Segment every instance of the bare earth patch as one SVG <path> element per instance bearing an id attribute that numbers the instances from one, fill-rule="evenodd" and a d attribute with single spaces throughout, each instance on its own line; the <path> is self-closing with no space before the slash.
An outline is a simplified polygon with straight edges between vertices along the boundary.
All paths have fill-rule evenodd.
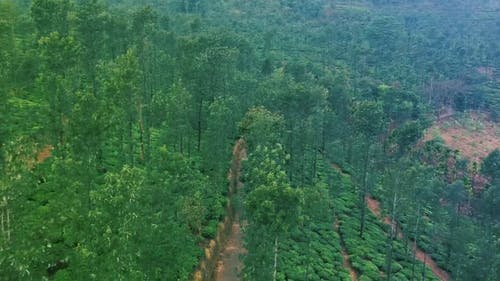
<path id="1" fill-rule="evenodd" d="M 446 281 L 451 280 L 448 273 L 440 268 L 439 267 L 436 263 L 429 255 L 425 253 L 415 245 L 413 245 L 415 252 L 415 258 L 422 262 L 429 268 L 430 268 L 433 273 L 437 276 L 438 276 L 440 280 Z"/>
<path id="2" fill-rule="evenodd" d="M 52 155 L 51 154 L 53 147 L 49 145 L 47 145 L 39 152 L 38 153 L 36 157 L 36 163 L 38 163 L 38 164 L 43 162 L 48 158 Z"/>
<path id="3" fill-rule="evenodd" d="M 232 227 L 231 233 L 226 243 L 224 251 L 221 254 L 219 261 L 218 261 L 215 275 L 216 275 L 215 281 L 234 280 L 241 280 L 241 272 L 243 265 L 240 259 L 240 255 L 244 254 L 245 250 L 243 244 L 243 239 L 240 225 L 238 217 L 235 217 Z"/>
<path id="4" fill-rule="evenodd" d="M 215 274 L 215 281 L 233 281 L 242 280 L 242 274 L 243 264 L 240 258 L 241 255 L 246 253 L 243 243 L 243 235 L 241 227 L 241 224 L 246 222 L 240 222 L 239 215 L 240 210 L 236 207 L 234 207 L 234 216 L 231 231 L 224 245 L 224 248 L 219 257 L 216 265 Z M 240 180 L 242 165 L 242 161 L 247 158 L 244 139 L 239 139 L 235 145 L 233 151 L 233 159 L 230 170 L 228 174 L 228 179 L 230 183 L 229 188 L 230 198 L 236 193 L 243 188 L 243 184 Z"/>
<path id="5" fill-rule="evenodd" d="M 452 117 L 441 120 L 432 126 L 427 132 L 424 137 L 424 141 L 432 140 L 438 134 L 444 141 L 447 146 L 454 150 L 458 150 L 464 157 L 469 159 L 478 163 L 496 148 L 500 148 L 500 127 L 498 123 L 493 122 L 483 114 L 472 113 L 459 120 Z"/>

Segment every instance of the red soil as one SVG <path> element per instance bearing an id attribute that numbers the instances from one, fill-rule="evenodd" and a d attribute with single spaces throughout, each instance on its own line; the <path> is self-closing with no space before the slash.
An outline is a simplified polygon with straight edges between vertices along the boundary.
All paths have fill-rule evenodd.
<path id="1" fill-rule="evenodd" d="M 240 259 L 240 255 L 244 254 L 246 252 L 243 245 L 243 236 L 240 225 L 238 217 L 235 217 L 233 223 L 231 233 L 227 241 L 223 252 L 221 253 L 220 258 L 217 264 L 215 275 L 215 281 L 234 280 L 241 280 L 241 272 L 243 265 Z"/>
<path id="2" fill-rule="evenodd" d="M 381 218 L 380 203 L 375 199 L 371 197 L 367 196 L 365 199 L 368 207 L 374 215 L 380 218 Z M 398 238 L 403 238 L 401 230 L 397 227 L 397 223 L 393 223 L 390 218 L 386 216 L 386 217 L 383 218 L 384 223 L 388 225 L 391 225 L 391 227 L 394 231 L 396 227 L 398 231 Z"/>
<path id="3" fill-rule="evenodd" d="M 342 247 L 341 250 L 342 255 L 343 259 L 343 267 L 349 270 L 350 276 L 352 281 L 357 281 L 358 279 L 357 273 L 356 272 L 352 266 L 349 260 L 349 257 L 344 247 Z"/>
<path id="4" fill-rule="evenodd" d="M 43 163 L 46 159 L 52 156 L 52 152 L 53 148 L 51 145 L 45 145 L 40 151 L 36 152 L 35 158 L 27 159 L 25 163 L 26 163 L 26 165 L 29 169 L 33 169 L 35 166 L 35 165 Z"/>
<path id="5" fill-rule="evenodd" d="M 429 255 L 425 253 L 415 245 L 413 245 L 416 254 L 415 254 L 417 259 L 425 264 L 425 266 L 426 266 L 431 269 L 431 270 L 440 280 L 445 281 L 451 280 L 451 279 L 448 273 L 439 267 L 435 262 Z"/>
<path id="6" fill-rule="evenodd" d="M 36 163 L 40 164 L 41 163 L 45 161 L 45 160 L 51 156 L 51 154 L 53 147 L 49 145 L 47 145 L 39 152 L 38 153 L 36 157 Z"/>
<path id="7" fill-rule="evenodd" d="M 381 217 L 380 204 L 377 200 L 371 197 L 366 197 L 366 202 L 368 207 L 372 212 L 374 215 L 380 218 Z"/>
<path id="8" fill-rule="evenodd" d="M 423 139 L 425 141 L 433 139 L 435 132 L 439 132 L 439 134 L 444 141 L 446 145 L 452 149 L 457 150 L 465 157 L 478 163 L 496 148 L 500 148 L 500 127 L 497 123 L 490 121 L 484 114 L 471 113 L 464 119 L 459 120 L 451 118 L 446 118 L 438 122 L 429 129 Z M 466 126 L 462 124 L 466 120 L 473 125 Z M 478 128 L 473 128 L 475 126 Z"/>
<path id="9" fill-rule="evenodd" d="M 234 208 L 234 217 L 230 235 L 228 237 L 223 250 L 220 254 L 215 273 L 215 280 L 218 281 L 241 280 L 242 278 L 241 273 L 243 266 L 240 256 L 246 252 L 243 243 L 243 235 L 238 214 L 239 212 L 238 208 Z M 229 191 L 231 196 L 244 186 L 239 179 L 241 174 L 242 160 L 246 158 L 245 140 L 239 139 L 235 145 L 233 151 L 233 159 L 230 170 L 228 174 L 229 183 Z"/>

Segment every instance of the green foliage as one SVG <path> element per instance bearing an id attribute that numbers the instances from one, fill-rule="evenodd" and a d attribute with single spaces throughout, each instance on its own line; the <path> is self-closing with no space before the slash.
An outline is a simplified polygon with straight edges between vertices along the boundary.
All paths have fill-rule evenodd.
<path id="1" fill-rule="evenodd" d="M 287 280 L 285 278 L 293 280 L 302 280 L 305 278 L 316 278 L 316 280 L 350 280 L 349 274 L 342 266 L 342 257 L 340 254 L 340 243 L 339 236 L 334 232 L 330 223 L 323 223 L 319 224 L 309 224 L 303 227 L 292 230 L 289 238 L 282 243 L 280 259 L 278 263 L 280 264 L 279 272 L 283 278 L 277 280 Z"/>
<path id="2" fill-rule="evenodd" d="M 393 144 L 397 145 L 398 151 L 403 152 L 412 148 L 415 143 L 419 141 L 423 137 L 423 132 L 421 124 L 417 121 L 410 121 L 405 123 L 400 127 L 396 129 L 392 132 L 390 137 L 392 140 Z"/>
<path id="3" fill-rule="evenodd" d="M 267 146 L 271 146 L 279 143 L 282 138 L 279 134 L 283 131 L 283 127 L 284 123 L 283 116 L 273 113 L 262 107 L 256 107 L 249 110 L 242 121 L 239 125 L 239 129 L 247 142 L 250 150 L 255 149 L 258 145 Z"/>
<path id="4" fill-rule="evenodd" d="M 356 206 L 357 199 L 349 176 L 343 176 L 339 182 L 335 182 L 335 187 L 332 191 L 336 195 L 334 199 L 334 205 L 340 221 L 340 235 L 344 237 L 346 249 L 350 254 L 350 258 L 353 266 L 360 275 L 359 279 L 376 280 L 387 274 L 386 261 L 387 237 L 388 227 L 384 225 L 379 218 L 377 218 L 370 213 L 367 216 L 367 225 L 364 239 L 359 239 L 358 230 L 359 225 L 356 219 L 360 210 Z M 417 261 L 413 261 L 410 250 L 399 240 L 394 240 L 395 255 L 398 256 L 398 261 L 393 263 L 391 271 L 393 273 L 403 274 L 405 280 L 411 280 L 411 267 L 414 262 L 417 268 L 422 268 L 421 263 Z M 426 276 L 431 280 L 438 280 L 430 272 Z M 401 269 L 409 269 L 404 271 Z"/>
<path id="5" fill-rule="evenodd" d="M 287 182 L 287 177 L 283 167 L 284 159 L 282 147 L 278 145 L 275 149 L 263 148 L 259 146 L 254 153 L 258 156 L 250 155 L 251 159 L 256 158 L 253 162 L 252 169 L 247 177 L 249 190 L 245 200 L 245 208 L 251 224 L 263 225 L 272 233 L 279 233 L 286 230 L 296 223 L 301 207 L 301 194 L 300 190 L 292 188 Z"/>
<path id="6" fill-rule="evenodd" d="M 69 25 L 69 21 L 70 13 L 72 7 L 72 3 L 68 0 L 51 0 L 47 1 L 43 0 L 33 0 L 31 8 L 31 16 L 34 22 L 40 36 L 45 36 L 55 31 L 63 35 L 67 34 Z"/>
<path id="7" fill-rule="evenodd" d="M 480 171 L 492 180 L 482 186 L 474 186 L 478 177 L 469 173 L 464 162 L 437 140 L 415 148 L 429 122 L 426 114 L 444 107 L 460 110 L 488 110 L 493 118 L 499 117 L 498 64 L 498 36 L 493 19 L 499 5 L 494 1 L 454 1 L 450 2 L 388 1 L 231 1 L 21 0 L 0 2 L 0 193 L 0 276 L 7 280 L 188 280 L 203 253 L 202 248 L 213 237 L 226 209 L 226 173 L 234 139 L 244 137 L 251 155 L 245 166 L 245 215 L 249 225 L 246 231 L 245 279 L 268 280 L 275 269 L 279 280 L 350 280 L 339 251 L 343 243 L 361 280 L 395 279 L 403 280 L 422 275 L 422 266 L 412 260 L 407 243 L 387 240 L 388 229 L 366 210 L 363 197 L 369 193 L 381 200 L 381 208 L 399 220 L 404 235 L 431 254 L 440 266 L 450 271 L 454 280 L 498 280 L 498 265 L 498 224 L 498 181 L 495 151 L 484 162 Z M 333 172 L 324 159 L 333 159 L 356 180 Z M 367 224 L 362 240 L 358 234 L 360 220 Z M 338 218 L 340 236 L 332 226 Z M 274 253 L 279 261 L 274 269 Z M 481 124 L 468 124 L 478 130 Z"/>
<path id="8" fill-rule="evenodd" d="M 260 280 L 270 278 L 276 269 L 264 264 L 273 264 L 273 247 L 275 260 L 279 250 L 278 241 L 283 239 L 283 234 L 298 224 L 302 205 L 302 192 L 290 186 L 284 169 L 285 157 L 282 146 L 278 144 L 272 150 L 267 147 L 257 146 L 256 150 L 249 156 L 249 162 L 251 169 L 245 177 L 247 179 L 246 194 L 244 199 L 245 211 L 249 224 L 249 230 L 246 236 L 247 244 L 251 246 L 250 252 L 245 259 L 245 268 L 246 278 L 253 280 Z M 266 232 L 266 236 L 261 235 Z M 261 247 L 257 247 L 260 243 Z"/>
<path id="9" fill-rule="evenodd" d="M 384 115 L 382 105 L 381 103 L 369 101 L 362 101 L 355 104 L 353 116 L 355 121 L 355 128 L 367 138 L 373 138 L 380 134 L 384 127 Z"/>
<path id="10" fill-rule="evenodd" d="M 489 177 L 494 181 L 500 179 L 500 150 L 498 149 L 497 149 L 492 152 L 484 159 L 482 164 L 481 167 L 481 172 L 485 175 Z"/>

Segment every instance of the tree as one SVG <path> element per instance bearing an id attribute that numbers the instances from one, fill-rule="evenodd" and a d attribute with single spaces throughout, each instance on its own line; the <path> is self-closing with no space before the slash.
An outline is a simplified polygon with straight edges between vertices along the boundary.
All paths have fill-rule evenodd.
<path id="1" fill-rule="evenodd" d="M 370 164 L 372 161 L 372 156 L 371 154 L 373 143 L 377 144 L 376 139 L 383 131 L 385 123 L 384 122 L 384 116 L 381 103 L 370 101 L 362 101 L 357 103 L 356 103 L 353 109 L 353 116 L 354 128 L 360 137 L 362 155 L 356 164 L 357 172 L 357 178 L 356 180 L 359 187 L 359 205 L 361 209 L 360 216 L 360 237 L 363 237 L 365 225 L 366 206 L 365 199 L 369 191 L 369 184 Z"/>
<path id="2" fill-rule="evenodd" d="M 54 146 L 56 151 L 64 155 L 66 152 L 68 143 L 68 122 L 71 117 L 71 109 L 74 102 L 74 92 L 78 88 L 77 72 L 76 67 L 78 54 L 80 50 L 79 46 L 74 37 L 70 36 L 62 36 L 57 32 L 53 32 L 45 36 L 40 38 L 38 42 L 39 46 L 41 65 L 40 71 L 37 78 L 37 83 L 40 100 L 47 105 L 46 109 L 48 138 L 50 139 L 50 144 Z"/>
<path id="3" fill-rule="evenodd" d="M 492 181 L 496 181 L 500 179 L 500 149 L 496 149 L 490 153 L 483 161 L 482 165 L 481 166 L 481 173 L 491 178 Z"/>
<path id="4" fill-rule="evenodd" d="M 105 75 L 104 89 L 109 100 L 113 104 L 112 108 L 116 110 L 113 115 L 116 121 L 113 128 L 119 132 L 116 136 L 118 139 L 114 140 L 117 147 L 121 147 L 121 154 L 123 158 L 123 162 L 133 166 L 137 161 L 136 153 L 137 153 L 136 147 L 137 143 L 135 135 L 137 129 L 141 130 L 143 101 L 139 91 L 139 78 L 141 75 L 136 57 L 131 49 L 127 53 L 117 58 L 114 63 L 108 64 Z M 140 154 L 139 159 L 144 160 L 143 147 L 141 146 L 139 152 Z M 125 122 L 126 126 L 124 128 L 120 126 L 119 122 Z"/>
<path id="5" fill-rule="evenodd" d="M 490 182 L 486 190 L 481 195 L 478 206 L 482 211 L 482 215 L 485 215 L 484 219 L 496 220 L 496 221 L 500 220 L 500 215 L 496 210 L 497 207 L 500 201 L 499 197 L 500 193 L 500 150 L 496 149 L 487 156 L 483 161 L 481 168 L 481 173 L 490 178 Z"/>
<path id="6" fill-rule="evenodd" d="M 133 14 L 131 30 L 133 35 L 134 48 L 141 73 L 141 79 L 140 88 L 143 104 L 140 109 L 139 136 L 141 144 L 141 157 L 144 162 L 149 162 L 150 158 L 151 132 L 151 127 L 155 116 L 153 116 L 153 101 L 158 93 L 157 85 L 160 78 L 157 74 L 158 65 L 154 58 L 158 52 L 156 46 L 153 42 L 158 31 L 158 15 L 149 5 L 138 11 Z"/>
<path id="7" fill-rule="evenodd" d="M 245 139 L 249 150 L 253 151 L 258 145 L 270 147 L 282 141 L 282 133 L 284 129 L 284 119 L 282 115 L 272 112 L 261 106 L 259 107 L 251 108 L 246 114 L 244 118 L 239 125 L 239 129 L 242 135 Z"/>
<path id="8" fill-rule="evenodd" d="M 1 120 L 8 120 L 9 114 L 9 106 L 7 105 L 8 95 L 10 88 L 11 80 L 13 80 L 13 73 L 14 63 L 13 59 L 16 55 L 17 47 L 16 49 L 14 28 L 17 20 L 17 15 L 12 2 L 8 1 L 0 3 L 0 61 L 2 61 L 0 68 L 0 94 L 3 98 L 0 102 L 0 116 Z M 4 152 L 4 145 L 8 139 L 8 126 L 3 126 L 0 130 L 0 171 L 4 172 L 5 163 Z M 10 123 L 3 121 L 7 124 Z"/>
<path id="9" fill-rule="evenodd" d="M 297 223 L 301 207 L 302 197 L 300 190 L 292 188 L 288 182 L 284 167 L 285 156 L 281 146 L 278 145 L 273 149 L 258 147 L 250 157 L 251 169 L 248 176 L 248 187 L 249 191 L 245 198 L 245 208 L 249 222 L 249 228 L 257 232 L 250 232 L 251 237 L 248 238 L 250 245 L 255 246 L 254 242 L 260 242 L 265 243 L 264 252 L 262 252 L 260 257 L 252 253 L 248 255 L 245 261 L 247 276 L 250 280 L 263 280 L 261 278 L 276 280 L 278 255 L 279 251 L 279 240 L 283 233 L 288 229 Z M 273 264 L 273 268 L 261 268 L 266 264 Z M 268 237 L 265 241 L 260 240 L 263 237 Z M 259 251 L 256 248 L 252 247 L 255 251 Z M 262 237 L 259 233 L 265 234 Z"/>
<path id="10" fill-rule="evenodd" d="M 166 140 L 173 150 L 180 152 L 182 154 L 190 155 L 192 150 L 194 147 L 194 140 L 195 132 L 190 125 L 190 117 L 192 116 L 193 110 L 191 106 L 193 102 L 193 98 L 190 92 L 187 91 L 183 85 L 181 79 L 172 85 L 168 93 L 164 95 L 159 95 L 155 102 L 157 107 L 162 107 L 162 111 L 165 109 L 164 123 L 168 129 L 166 131 Z"/>
<path id="11" fill-rule="evenodd" d="M 86 228 L 88 224 L 85 207 L 85 197 L 78 196 L 84 193 L 85 189 L 84 180 L 86 175 L 82 163 L 68 158 L 64 159 L 53 157 L 38 164 L 31 173 L 23 173 L 23 177 L 17 182 L 18 190 L 12 197 L 12 205 L 16 206 L 13 212 L 15 217 L 11 245 L 8 249 L 5 262 L 1 268 L 27 280 L 34 280 L 53 277 L 66 269 L 69 265 L 69 261 L 77 259 L 74 250 L 74 246 L 82 242 L 85 238 Z"/>
<path id="12" fill-rule="evenodd" d="M 139 243 L 144 235 L 143 231 L 149 229 L 143 216 L 143 210 L 140 206 L 144 199 L 142 191 L 145 184 L 145 178 L 144 171 L 138 168 L 133 168 L 125 165 L 119 172 L 106 174 L 105 183 L 99 191 L 94 191 L 91 195 L 96 208 L 90 214 L 92 231 L 98 234 L 99 239 L 85 241 L 84 246 L 92 250 L 93 263 L 101 279 L 114 278 L 132 280 L 142 280 L 145 276 L 139 266 L 140 247 Z"/>
<path id="13" fill-rule="evenodd" d="M 193 97 L 195 112 L 191 119 L 192 127 L 196 129 L 197 133 L 197 151 L 201 153 L 202 138 L 207 126 L 207 113 L 209 106 L 216 96 L 224 96 L 227 94 L 228 84 L 234 71 L 235 59 L 238 52 L 229 36 L 223 34 L 211 37 L 189 38 L 178 43 L 181 51 L 182 49 L 181 62 L 182 76 L 184 79 L 186 87 Z"/>
<path id="14" fill-rule="evenodd" d="M 206 135 L 203 146 L 207 148 L 202 154 L 204 159 L 203 164 L 203 169 L 206 170 L 213 180 L 222 179 L 223 178 L 219 176 L 227 173 L 227 160 L 230 156 L 232 143 L 236 136 L 238 135 L 236 125 L 238 120 L 240 120 L 243 114 L 238 107 L 237 100 L 230 96 L 225 97 L 216 97 L 209 107 L 209 111 Z M 222 187 L 225 183 L 225 179 L 219 183 Z"/>
<path id="15" fill-rule="evenodd" d="M 397 157 L 398 156 L 402 155 L 412 149 L 414 144 L 419 140 L 420 140 L 423 134 L 421 123 L 417 121 L 409 121 L 404 123 L 401 127 L 396 128 L 391 134 L 389 138 L 389 152 L 396 152 Z"/>
<path id="16" fill-rule="evenodd" d="M 3 20 L 0 20 L 0 59 L 2 63 L 0 67 L 0 80 L 1 84 L 0 89 L 2 92 L 6 91 L 6 85 L 11 84 L 10 80 L 14 77 L 12 77 L 14 64 L 14 60 L 13 60 L 16 55 L 17 49 L 15 38 L 15 27 L 18 20 L 18 15 L 16 10 L 11 2 L 9 1 L 0 3 L 0 16 Z"/>
<path id="17" fill-rule="evenodd" d="M 58 32 L 62 36 L 66 36 L 69 31 L 69 15 L 72 9 L 72 3 L 68 0 L 34 0 L 31 7 L 31 16 L 34 22 L 38 32 L 39 37 L 49 36 L 48 35 L 53 32 Z"/>
<path id="18" fill-rule="evenodd" d="M 284 121 L 283 143 L 291 158 L 290 164 L 287 171 L 293 185 L 300 185 L 313 184 L 316 177 L 316 163 L 318 151 L 322 149 L 323 143 L 324 128 L 322 127 L 327 109 L 327 90 L 315 82 L 307 66 L 302 63 L 293 63 L 295 64 L 285 66 L 266 79 L 266 81 L 259 90 L 259 95 L 260 103 L 270 110 L 279 113 L 283 115 Z"/>
<path id="19" fill-rule="evenodd" d="M 80 62 L 83 63 L 83 68 L 85 72 L 86 78 L 94 95 L 97 95 L 97 67 L 99 59 L 105 56 L 103 54 L 105 39 L 107 34 L 105 33 L 106 24 L 110 19 L 103 6 L 98 0 L 84 0 L 79 2 L 76 17 L 76 37 L 81 47 L 80 56 L 81 54 Z"/>

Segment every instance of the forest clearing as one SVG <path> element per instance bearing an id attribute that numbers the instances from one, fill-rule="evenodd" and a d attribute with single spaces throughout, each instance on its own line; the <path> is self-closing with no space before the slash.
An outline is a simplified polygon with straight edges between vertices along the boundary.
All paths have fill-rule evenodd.
<path id="1" fill-rule="evenodd" d="M 436 137 L 441 138 L 447 146 L 454 150 L 458 150 L 462 156 L 469 159 L 473 162 L 479 163 L 493 151 L 500 148 L 500 127 L 497 122 L 492 121 L 485 113 L 465 113 L 463 117 L 456 118 L 452 117 L 439 121 L 428 129 L 427 134 L 424 136 L 424 140 L 430 140 Z"/>

